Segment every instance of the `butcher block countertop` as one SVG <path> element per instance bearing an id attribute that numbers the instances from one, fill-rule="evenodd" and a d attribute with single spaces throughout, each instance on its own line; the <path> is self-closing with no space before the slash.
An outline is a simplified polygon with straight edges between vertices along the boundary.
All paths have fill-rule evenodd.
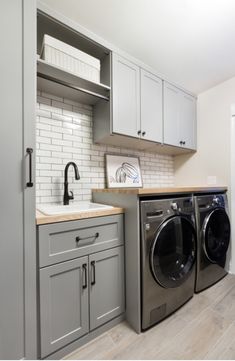
<path id="1" fill-rule="evenodd" d="M 163 195 L 174 194 L 193 193 L 222 192 L 226 192 L 228 187 L 224 186 L 189 186 L 185 187 L 176 187 L 164 188 L 160 187 L 156 188 L 129 188 L 97 189 L 91 190 L 95 193 L 111 193 L 130 194 L 142 196 L 149 195 Z"/>
<path id="2" fill-rule="evenodd" d="M 77 213 L 68 214 L 52 215 L 45 215 L 41 212 L 37 210 L 36 213 L 36 224 L 38 225 L 42 225 L 61 222 L 71 221 L 90 218 L 105 216 L 120 214 L 124 213 L 124 209 L 119 207 L 112 207 L 114 208 L 104 210 L 90 211 L 85 211 Z"/>

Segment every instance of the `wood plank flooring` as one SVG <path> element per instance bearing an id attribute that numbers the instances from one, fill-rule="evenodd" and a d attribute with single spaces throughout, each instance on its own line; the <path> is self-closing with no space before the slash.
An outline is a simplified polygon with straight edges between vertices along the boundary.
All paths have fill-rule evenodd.
<path id="1" fill-rule="evenodd" d="M 227 275 L 223 280 L 207 290 L 195 296 L 185 305 L 171 316 L 151 329 L 138 335 L 130 328 L 126 322 L 121 323 L 89 343 L 64 358 L 68 360 L 81 359 L 191 359 L 235 359 L 235 275 Z"/>

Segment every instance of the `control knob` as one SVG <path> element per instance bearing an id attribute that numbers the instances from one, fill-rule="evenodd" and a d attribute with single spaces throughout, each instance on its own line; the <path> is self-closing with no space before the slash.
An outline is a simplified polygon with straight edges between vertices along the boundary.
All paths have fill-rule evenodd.
<path id="1" fill-rule="evenodd" d="M 215 196 L 213 199 L 213 204 L 218 205 L 219 203 L 219 197 Z"/>
<path id="2" fill-rule="evenodd" d="M 178 204 L 176 202 L 172 202 L 171 205 L 172 210 L 177 211 L 178 209 Z"/>

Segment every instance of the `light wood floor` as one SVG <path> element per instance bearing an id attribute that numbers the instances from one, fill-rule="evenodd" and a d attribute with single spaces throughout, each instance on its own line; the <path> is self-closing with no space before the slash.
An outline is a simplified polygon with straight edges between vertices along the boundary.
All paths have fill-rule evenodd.
<path id="1" fill-rule="evenodd" d="M 207 290 L 195 296 L 184 306 L 170 317 L 144 333 L 138 335 L 130 328 L 126 322 L 121 323 L 99 337 L 67 356 L 66 359 L 177 359 L 235 359 L 235 276 L 228 275 L 221 281 Z"/>

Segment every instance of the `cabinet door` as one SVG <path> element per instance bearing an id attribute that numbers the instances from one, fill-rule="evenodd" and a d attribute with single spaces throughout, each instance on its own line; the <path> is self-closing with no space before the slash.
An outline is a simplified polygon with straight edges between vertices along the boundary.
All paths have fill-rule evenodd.
<path id="1" fill-rule="evenodd" d="M 124 300 L 124 253 L 123 246 L 94 254 L 89 256 L 90 270 L 90 331 L 96 328 L 124 312 L 125 303 Z"/>
<path id="2" fill-rule="evenodd" d="M 180 135 L 181 139 L 183 142 L 183 146 L 186 148 L 192 149 L 196 149 L 196 99 L 193 97 L 183 92 L 181 92 L 181 99 L 180 120 Z"/>
<path id="3" fill-rule="evenodd" d="M 0 287 L 1 291 L 0 300 L 0 359 L 36 359 L 36 257 L 35 224 L 35 200 L 33 188 L 25 188 L 28 180 L 28 173 L 24 172 L 25 168 L 28 164 L 25 151 L 26 147 L 34 147 L 34 134 L 32 130 L 35 126 L 35 87 L 36 71 L 34 67 L 36 54 L 35 50 L 36 38 L 36 0 L 1 0 L 0 5 L 0 16 L 1 42 L 1 55 L 0 59 L 1 71 L 0 91 L 1 95 L 0 149 L 1 178 L 0 183 L 1 214 L 0 221 Z"/>
<path id="4" fill-rule="evenodd" d="M 140 128 L 140 71 L 139 67 L 114 53 L 113 56 L 113 77 L 112 81 L 113 93 L 113 123 L 112 132 L 134 137 L 139 137 L 138 132 Z"/>
<path id="5" fill-rule="evenodd" d="M 45 357 L 60 348 L 77 339 L 88 332 L 88 280 L 87 269 L 88 257 L 83 257 L 74 260 L 47 267 L 40 270 L 40 309 L 41 331 L 41 357 Z"/>
<path id="6" fill-rule="evenodd" d="M 174 86 L 164 81 L 164 143 L 175 146 L 180 146 L 180 136 L 179 132 L 180 116 L 180 90 Z"/>
<path id="7" fill-rule="evenodd" d="M 162 126 L 163 122 L 162 115 L 162 109 L 163 105 L 162 100 L 162 80 L 150 73 L 142 69 L 141 70 L 141 137 L 144 139 L 157 142 L 162 142 L 162 133 L 163 131 Z"/>

